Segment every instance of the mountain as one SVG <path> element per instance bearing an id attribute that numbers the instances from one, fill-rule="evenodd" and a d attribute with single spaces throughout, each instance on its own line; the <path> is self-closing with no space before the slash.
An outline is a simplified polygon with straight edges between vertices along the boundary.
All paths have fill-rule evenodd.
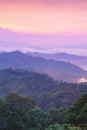
<path id="1" fill-rule="evenodd" d="M 16 92 L 20 94 L 33 97 L 38 105 L 38 106 L 44 110 L 48 110 L 50 108 L 54 108 L 52 107 L 59 108 L 65 105 L 66 106 L 70 106 L 75 99 L 83 92 L 87 90 L 87 84 L 85 83 L 78 84 L 76 83 L 71 83 L 59 81 L 52 80 L 54 79 L 48 76 L 48 75 L 36 73 L 37 72 L 30 71 L 30 72 L 26 70 L 20 69 L 14 69 L 16 70 L 10 69 L 3 69 L 5 70 L 0 70 L 0 97 L 3 97 L 7 95 L 12 92 Z"/>
<path id="2" fill-rule="evenodd" d="M 47 74 L 51 76 L 55 79 L 58 80 L 62 80 L 71 82 L 73 81 L 75 82 L 81 78 L 86 78 L 87 76 L 87 72 L 82 69 L 79 67 L 71 63 L 62 61 L 58 61 L 49 59 L 50 60 L 39 57 L 37 57 L 25 54 L 18 51 L 13 51 L 15 52 L 6 52 L 0 53 L 0 69 L 10 68 L 17 69 L 15 68 L 20 68 L 25 69 L 31 71 L 31 70 L 37 72 Z"/>
<path id="3" fill-rule="evenodd" d="M 86 70 L 87 70 L 87 56 L 80 56 L 71 54 L 63 53 L 49 54 L 40 53 L 36 52 L 32 53 L 33 52 L 28 52 L 27 54 L 38 57 L 42 57 L 46 59 L 53 59 L 59 61 L 64 61 L 69 62 L 75 64 L 80 67 Z"/>

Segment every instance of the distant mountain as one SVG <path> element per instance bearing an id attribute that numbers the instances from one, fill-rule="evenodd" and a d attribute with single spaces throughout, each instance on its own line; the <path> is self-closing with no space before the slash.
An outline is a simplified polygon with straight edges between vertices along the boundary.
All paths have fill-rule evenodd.
<path id="1" fill-rule="evenodd" d="M 80 56 L 71 54 L 63 53 L 49 54 L 47 54 L 35 52 L 34 53 L 28 52 L 27 54 L 38 57 L 42 57 L 46 59 L 53 59 L 59 61 L 64 61 L 69 62 L 75 64 L 84 69 L 87 70 L 87 56 Z"/>
<path id="2" fill-rule="evenodd" d="M 0 69 L 11 68 L 16 69 L 14 68 L 19 68 L 26 69 L 31 71 L 31 70 L 36 72 L 43 73 L 47 74 L 53 77 L 54 79 L 58 80 L 71 81 L 69 82 L 80 80 L 78 79 L 85 77 L 83 78 L 87 77 L 87 72 L 82 69 L 79 67 L 71 63 L 62 61 L 50 60 L 45 59 L 40 57 L 36 57 L 25 54 L 22 53 L 18 51 L 13 51 L 15 52 L 4 52 L 0 54 Z"/>

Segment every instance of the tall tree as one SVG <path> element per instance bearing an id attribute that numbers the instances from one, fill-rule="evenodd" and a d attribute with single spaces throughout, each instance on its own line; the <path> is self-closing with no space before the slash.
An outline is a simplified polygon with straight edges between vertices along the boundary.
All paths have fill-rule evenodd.
<path id="1" fill-rule="evenodd" d="M 68 117 L 67 118 L 69 123 L 76 124 L 86 124 L 87 122 L 87 90 L 86 92 L 79 96 L 77 99 L 70 108 L 68 112 Z"/>

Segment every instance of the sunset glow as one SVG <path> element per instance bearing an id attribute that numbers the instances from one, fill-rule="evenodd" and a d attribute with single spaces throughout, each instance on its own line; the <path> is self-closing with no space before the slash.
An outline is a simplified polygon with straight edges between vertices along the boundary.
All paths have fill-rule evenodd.
<path id="1" fill-rule="evenodd" d="M 85 0 L 14 0 L 0 0 L 0 27 L 4 28 L 8 28 L 15 31 L 25 32 L 44 33 L 57 33 L 64 32 L 79 33 L 83 33 L 87 34 L 87 1 Z"/>
<path id="2" fill-rule="evenodd" d="M 87 0 L 0 0 L 0 51 L 8 51 L 19 50 L 24 52 L 31 51 L 37 51 L 47 53 L 51 53 L 64 52 L 77 54 L 82 55 L 87 55 Z"/>

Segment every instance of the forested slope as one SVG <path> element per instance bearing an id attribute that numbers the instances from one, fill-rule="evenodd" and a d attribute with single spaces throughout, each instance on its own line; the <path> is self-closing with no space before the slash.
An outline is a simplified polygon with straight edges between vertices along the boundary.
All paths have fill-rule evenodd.
<path id="1" fill-rule="evenodd" d="M 39 106 L 43 109 L 46 110 L 50 108 L 54 107 L 58 108 L 65 105 L 67 106 L 71 105 L 74 100 L 75 99 L 79 96 L 78 95 L 87 90 L 87 84 L 85 83 L 78 84 L 76 83 L 71 83 L 60 81 L 56 81 L 52 79 L 54 78 L 48 77 L 50 76 L 44 74 L 40 74 L 35 72 L 24 70 L 18 69 L 14 70 L 10 69 L 6 69 L 4 70 L 0 70 L 0 95 L 1 97 L 5 96 L 11 92 L 15 92 L 19 93 L 23 95 L 34 97 L 38 105 Z"/>

